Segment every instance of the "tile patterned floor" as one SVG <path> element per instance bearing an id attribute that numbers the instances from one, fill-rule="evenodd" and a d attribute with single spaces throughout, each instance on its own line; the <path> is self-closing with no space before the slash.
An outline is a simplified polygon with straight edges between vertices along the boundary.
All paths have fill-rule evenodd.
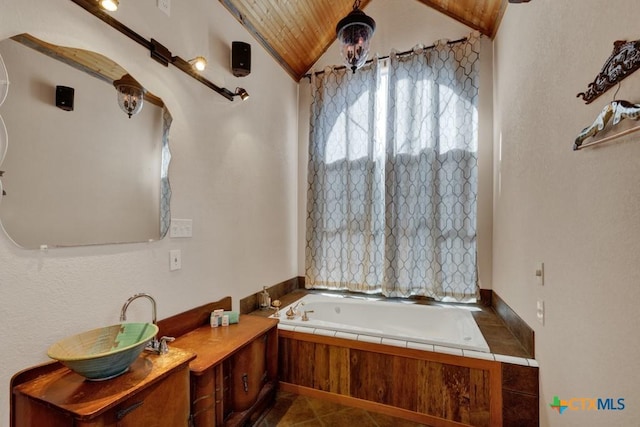
<path id="1" fill-rule="evenodd" d="M 362 427 L 419 427 L 423 425 L 401 419 L 321 400 L 279 391 L 274 405 L 253 427 L 351 427 L 355 426 Z"/>

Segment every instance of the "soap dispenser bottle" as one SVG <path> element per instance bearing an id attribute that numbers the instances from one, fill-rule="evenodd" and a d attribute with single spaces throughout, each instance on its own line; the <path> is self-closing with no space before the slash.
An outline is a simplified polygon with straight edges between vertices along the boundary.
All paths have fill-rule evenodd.
<path id="1" fill-rule="evenodd" d="M 269 294 L 267 290 L 267 286 L 264 286 L 262 291 L 259 294 L 259 306 L 261 310 L 267 310 L 270 308 L 271 304 L 271 299 Z"/>

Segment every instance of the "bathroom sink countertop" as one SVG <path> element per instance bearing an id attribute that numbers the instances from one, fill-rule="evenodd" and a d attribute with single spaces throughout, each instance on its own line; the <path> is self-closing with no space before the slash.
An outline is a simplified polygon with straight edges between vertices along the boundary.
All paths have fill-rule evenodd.
<path id="1" fill-rule="evenodd" d="M 161 380 L 177 368 L 195 358 L 195 353 L 171 347 L 169 353 L 160 355 L 147 352 L 143 352 L 130 367 L 129 371 L 115 378 L 105 381 L 89 381 L 80 375 L 63 366 L 57 362 L 60 367 L 49 372 L 33 380 L 18 385 L 13 389 L 13 393 L 20 393 L 49 405 L 53 405 L 71 413 L 81 419 L 90 419 L 101 414 L 125 400 L 138 391 Z"/>
<path id="2" fill-rule="evenodd" d="M 193 374 L 198 375 L 202 373 L 212 366 L 219 363 L 244 344 L 251 341 L 277 325 L 277 319 L 260 318 L 255 316 L 239 315 L 239 323 L 213 328 L 209 325 L 205 325 L 184 334 L 171 343 L 171 349 L 176 347 L 196 353 L 198 357 L 190 362 L 190 369 Z"/>

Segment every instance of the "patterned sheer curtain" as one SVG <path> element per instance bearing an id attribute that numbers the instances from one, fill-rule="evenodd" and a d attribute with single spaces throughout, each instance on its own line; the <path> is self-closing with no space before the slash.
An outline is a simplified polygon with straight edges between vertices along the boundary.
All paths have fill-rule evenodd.
<path id="1" fill-rule="evenodd" d="M 454 43 L 438 42 L 432 48 L 418 49 L 407 55 L 391 54 L 386 68 L 377 59 L 353 75 L 346 70 L 326 70 L 324 74 L 312 77 L 312 106 L 309 154 L 306 247 L 306 282 L 308 287 L 339 289 L 404 297 L 422 295 L 441 300 L 474 301 L 477 293 L 476 256 L 477 140 L 477 110 L 479 37 L 473 33 L 465 42 Z"/>

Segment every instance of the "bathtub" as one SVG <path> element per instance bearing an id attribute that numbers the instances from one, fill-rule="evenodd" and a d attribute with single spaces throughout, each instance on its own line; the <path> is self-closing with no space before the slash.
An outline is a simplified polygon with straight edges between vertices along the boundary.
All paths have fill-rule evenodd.
<path id="1" fill-rule="evenodd" d="M 382 301 L 321 294 L 309 294 L 289 306 L 281 308 L 279 319 L 280 329 L 368 341 L 417 348 L 423 344 L 489 353 L 489 348 L 469 309 L 454 306 L 434 305 L 423 305 L 410 302 Z M 297 304 L 298 315 L 293 319 L 287 319 L 286 312 Z M 309 321 L 303 321 L 300 316 L 306 311 Z"/>

